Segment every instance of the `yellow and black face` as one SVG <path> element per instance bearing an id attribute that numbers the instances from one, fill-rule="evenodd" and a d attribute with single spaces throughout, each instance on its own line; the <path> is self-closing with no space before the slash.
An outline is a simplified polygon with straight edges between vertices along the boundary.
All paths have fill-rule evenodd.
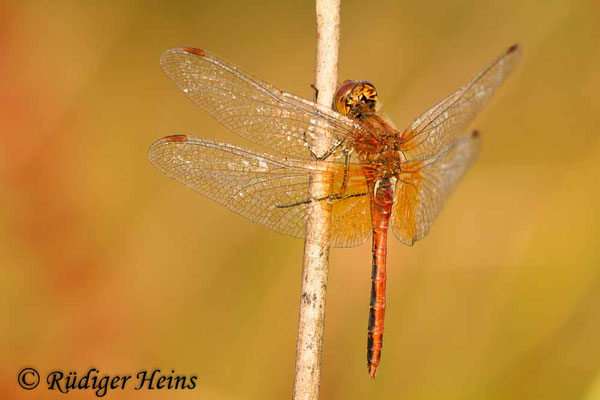
<path id="1" fill-rule="evenodd" d="M 341 85 L 337 90 L 333 101 L 335 110 L 342 114 L 353 118 L 363 114 L 369 114 L 375 111 L 377 100 L 377 92 L 373 84 L 367 81 L 355 81 L 347 80 L 341 84 Z"/>

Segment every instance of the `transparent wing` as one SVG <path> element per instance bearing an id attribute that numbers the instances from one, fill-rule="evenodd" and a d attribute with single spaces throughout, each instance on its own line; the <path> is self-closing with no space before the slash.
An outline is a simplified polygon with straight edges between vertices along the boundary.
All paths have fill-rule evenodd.
<path id="1" fill-rule="evenodd" d="M 403 170 L 407 174 L 397 183 L 395 193 L 395 201 L 392 211 L 391 223 L 394 233 L 399 240 L 408 245 L 412 244 L 426 235 L 446 200 L 479 152 L 480 142 L 479 134 L 475 131 L 468 137 L 456 142 L 437 158 L 433 158 L 426 161 L 410 161 L 403 164 Z"/>
<path id="2" fill-rule="evenodd" d="M 178 47 L 167 50 L 162 54 L 160 62 L 166 73 L 187 96 L 202 109 L 232 131 L 253 142 L 281 153 L 298 158 L 308 159 L 315 139 L 326 129 L 332 137 L 334 148 L 341 148 L 350 142 L 353 131 L 363 129 L 353 121 L 327 108 L 293 95 L 281 91 L 224 60 L 204 50 Z"/>
<path id="3" fill-rule="evenodd" d="M 464 138 L 460 135 L 466 134 L 468 126 L 487 103 L 498 87 L 510 73 L 513 69 L 520 56 L 520 49 L 519 45 L 513 45 L 491 65 L 480 73 L 466 85 L 441 101 L 420 117 L 408 128 L 401 134 L 400 147 L 408 160 L 427 160 L 443 153 L 456 142 Z"/>
<path id="4" fill-rule="evenodd" d="M 305 225 L 312 201 L 329 201 L 332 205 L 332 232 L 329 245 L 339 247 L 357 246 L 366 240 L 371 232 L 369 198 L 362 166 L 350 163 L 331 163 L 300 160 L 255 153 L 235 146 L 183 135 L 176 135 L 160 139 L 149 148 L 148 156 L 152 164 L 169 176 L 198 192 L 222 204 L 252 221 L 284 234 L 300 238 L 305 238 Z M 309 178 L 312 171 L 326 171 L 333 181 L 331 193 L 319 199 L 310 199 L 308 193 Z"/>

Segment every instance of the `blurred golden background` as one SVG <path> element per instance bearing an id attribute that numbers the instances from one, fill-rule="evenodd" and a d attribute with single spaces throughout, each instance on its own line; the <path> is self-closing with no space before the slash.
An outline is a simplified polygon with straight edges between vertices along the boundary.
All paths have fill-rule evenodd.
<path id="1" fill-rule="evenodd" d="M 0 390 L 3 399 L 91 399 L 93 391 L 78 391 L 63 395 L 41 387 L 29 392 L 17 386 L 16 376 L 22 367 L 35 366 L 42 376 L 53 370 L 86 372 L 92 366 L 107 374 L 129 374 L 155 368 L 198 377 L 197 388 L 184 391 L 112 390 L 106 399 L 286 399 L 291 395 L 303 243 L 247 221 L 163 175 L 148 163 L 145 152 L 152 142 L 165 135 L 183 133 L 246 145 L 193 105 L 162 72 L 157 60 L 163 50 L 180 45 L 203 47 L 287 91 L 312 99 L 315 47 L 314 3 L 310 1 L 149 1 L 8 1 L 0 5 L 0 44 L 2 51 L 0 105 L 0 312 Z M 600 399 L 600 101 L 600 4 L 596 1 L 405 1 L 344 1 L 342 7 L 340 78 L 368 79 L 376 84 L 387 115 L 403 128 L 427 108 L 463 84 L 516 41 L 522 44 L 524 54 L 518 67 L 474 125 L 484 135 L 482 154 L 441 213 L 429 236 L 409 249 L 390 237 L 388 303 L 383 359 L 376 381 L 368 379 L 365 362 L 366 330 L 370 280 L 370 245 L 332 251 L 323 362 L 322 399 Z"/>

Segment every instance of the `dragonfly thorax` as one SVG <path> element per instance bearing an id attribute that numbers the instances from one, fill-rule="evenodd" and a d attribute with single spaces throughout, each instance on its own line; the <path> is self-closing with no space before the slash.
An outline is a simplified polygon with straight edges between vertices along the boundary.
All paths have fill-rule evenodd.
<path id="1" fill-rule="evenodd" d="M 365 114 L 371 114 L 375 112 L 377 101 L 377 92 L 373 84 L 367 81 L 359 81 L 345 80 L 337 90 L 333 102 L 333 108 L 340 113 L 353 118 Z"/>
<path id="2" fill-rule="evenodd" d="M 361 163 L 368 166 L 372 173 L 372 178 L 389 178 L 395 176 L 397 171 L 401 170 L 401 166 L 403 159 L 400 157 L 398 143 L 398 131 L 387 121 L 376 113 L 363 115 L 357 119 L 358 123 L 362 126 L 363 130 L 356 131 L 353 141 L 353 146 Z"/>

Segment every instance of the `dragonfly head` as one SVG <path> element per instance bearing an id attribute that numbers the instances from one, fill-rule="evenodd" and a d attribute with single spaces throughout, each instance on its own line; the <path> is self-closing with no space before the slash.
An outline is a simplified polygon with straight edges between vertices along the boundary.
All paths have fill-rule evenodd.
<path id="1" fill-rule="evenodd" d="M 333 104 L 333 108 L 340 113 L 353 118 L 361 114 L 368 114 L 374 112 L 377 101 L 377 92 L 373 84 L 367 81 L 356 81 L 346 80 L 338 88 L 334 97 Z"/>

